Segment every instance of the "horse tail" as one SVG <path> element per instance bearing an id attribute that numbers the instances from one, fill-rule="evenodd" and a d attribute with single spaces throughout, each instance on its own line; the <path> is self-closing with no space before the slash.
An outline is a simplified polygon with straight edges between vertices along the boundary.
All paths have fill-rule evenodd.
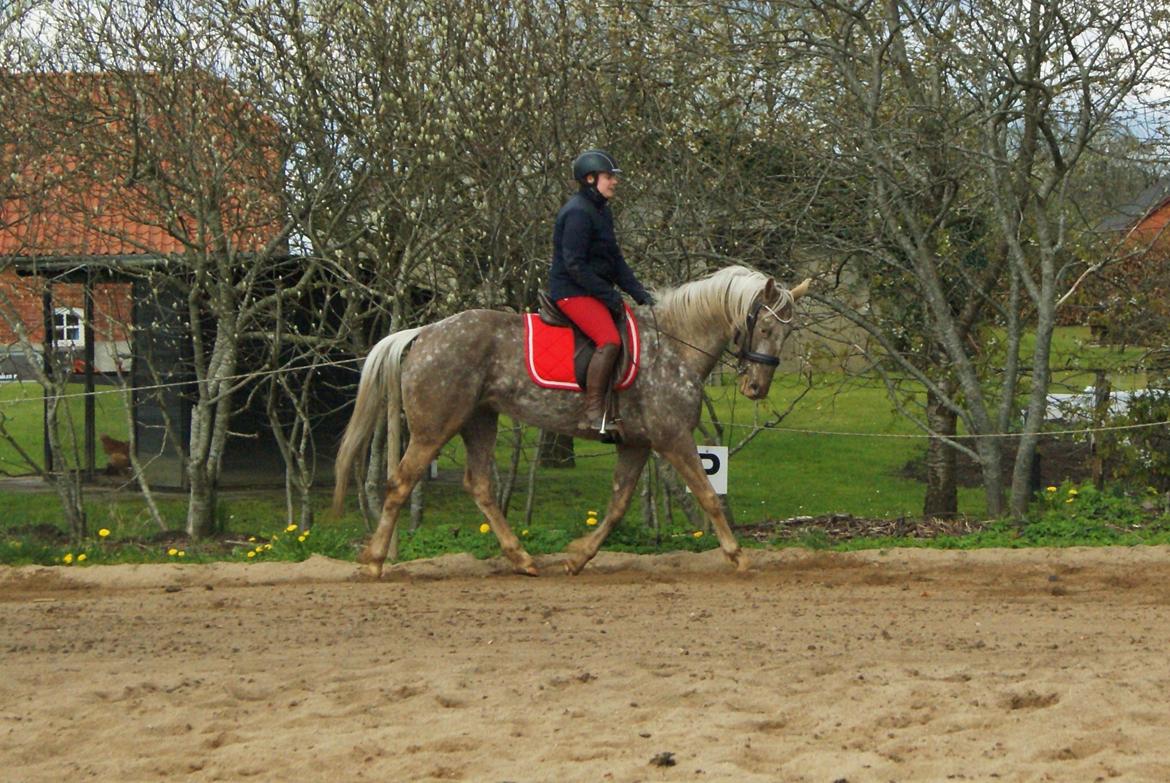
<path id="1" fill-rule="evenodd" d="M 335 485 L 333 497 L 333 512 L 340 514 L 344 504 L 348 483 L 355 461 L 366 462 L 369 445 L 376 427 L 387 420 L 391 429 L 396 431 L 401 427 L 400 416 L 402 411 L 401 372 L 402 355 L 421 330 L 421 326 L 393 333 L 380 340 L 371 350 L 364 361 L 354 408 L 342 438 L 335 463 Z M 388 470 L 394 466 L 398 455 L 388 453 Z"/>

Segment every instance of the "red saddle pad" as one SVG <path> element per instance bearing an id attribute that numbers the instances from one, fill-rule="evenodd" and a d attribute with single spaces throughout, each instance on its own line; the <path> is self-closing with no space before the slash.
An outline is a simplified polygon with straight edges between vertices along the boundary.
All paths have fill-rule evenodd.
<path id="1" fill-rule="evenodd" d="M 571 327 L 550 326 L 542 321 L 537 313 L 526 313 L 525 318 L 525 362 L 531 379 L 539 386 L 546 388 L 584 391 L 576 381 L 574 366 L 575 332 Z M 636 378 L 640 357 L 640 342 L 636 319 L 627 305 L 625 311 L 630 338 L 630 358 L 627 369 L 614 388 L 620 391 L 629 388 Z M 619 368 L 627 366 L 624 356 L 619 362 Z"/>

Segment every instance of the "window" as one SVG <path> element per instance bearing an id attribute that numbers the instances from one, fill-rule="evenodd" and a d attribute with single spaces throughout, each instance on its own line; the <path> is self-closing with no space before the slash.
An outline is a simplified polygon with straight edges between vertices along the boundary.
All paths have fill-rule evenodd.
<path id="1" fill-rule="evenodd" d="M 54 313 L 54 341 L 57 346 L 84 346 L 84 338 L 83 319 L 81 310 L 74 308 L 57 308 Z"/>

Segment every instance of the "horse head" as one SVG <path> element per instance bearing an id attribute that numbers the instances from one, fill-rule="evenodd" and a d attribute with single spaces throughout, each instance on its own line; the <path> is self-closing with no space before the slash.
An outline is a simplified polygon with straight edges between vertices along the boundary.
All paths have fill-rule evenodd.
<path id="1" fill-rule="evenodd" d="M 791 290 L 784 289 L 776 284 L 774 278 L 769 278 L 751 305 L 744 324 L 738 328 L 733 342 L 735 356 L 739 361 L 741 377 L 739 387 L 742 394 L 752 400 L 762 399 L 767 396 L 774 373 L 779 363 L 779 355 L 784 342 L 793 327 L 792 323 L 795 313 L 795 302 L 806 294 L 812 279 L 807 279 Z"/>

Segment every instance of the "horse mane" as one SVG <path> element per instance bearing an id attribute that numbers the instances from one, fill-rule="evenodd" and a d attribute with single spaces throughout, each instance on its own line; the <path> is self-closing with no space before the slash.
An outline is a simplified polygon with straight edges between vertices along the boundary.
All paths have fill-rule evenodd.
<path id="1" fill-rule="evenodd" d="M 686 283 L 665 292 L 660 296 L 659 309 L 664 327 L 678 329 L 687 324 L 715 324 L 729 332 L 746 319 L 752 303 L 769 278 L 762 273 L 747 267 L 738 265 L 720 269 L 698 280 Z"/>

